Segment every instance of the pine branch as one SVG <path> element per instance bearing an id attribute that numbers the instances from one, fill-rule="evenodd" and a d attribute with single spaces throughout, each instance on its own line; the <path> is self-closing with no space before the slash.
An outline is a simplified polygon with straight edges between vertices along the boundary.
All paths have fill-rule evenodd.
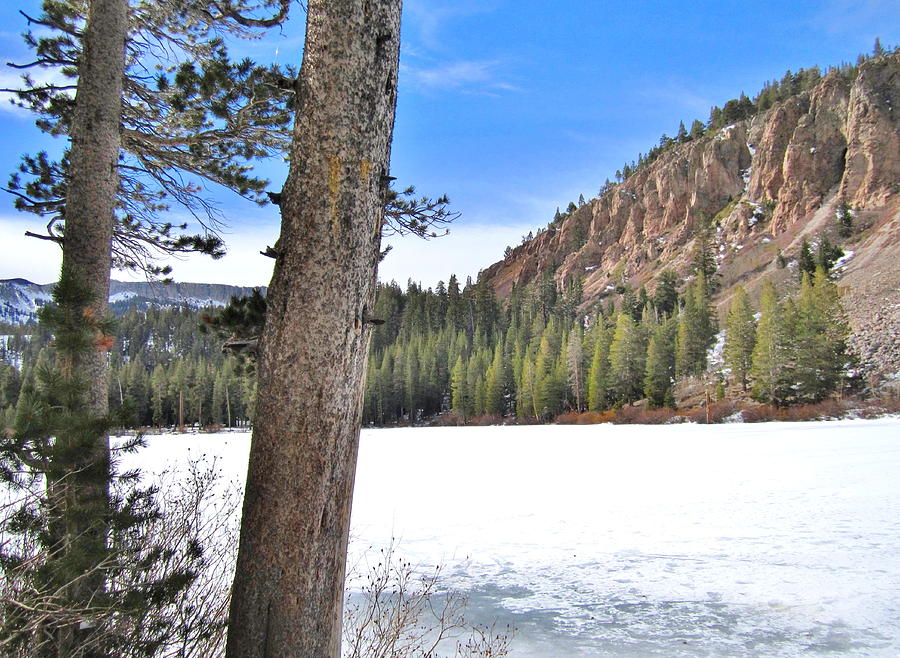
<path id="1" fill-rule="evenodd" d="M 34 233 L 30 231 L 26 231 L 24 235 L 28 237 L 31 237 L 43 240 L 56 242 L 58 244 L 64 244 L 64 239 L 58 236 L 38 234 Z"/>
<path id="2" fill-rule="evenodd" d="M 18 64 L 11 62 L 6 62 L 6 65 L 11 68 L 20 70 L 30 68 L 37 66 L 47 67 L 48 66 L 77 66 L 79 62 L 71 60 L 52 58 L 41 58 L 26 64 Z"/>
<path id="3" fill-rule="evenodd" d="M 256 19 L 245 16 L 228 0 L 224 2 L 210 2 L 220 12 L 221 16 L 218 20 L 227 17 L 244 27 L 265 28 L 281 25 L 286 19 L 290 8 L 291 0 L 277 0 L 279 7 L 278 12 L 273 16 L 267 19 Z M 266 6 L 273 4 L 266 1 Z"/>
<path id="4" fill-rule="evenodd" d="M 58 30 L 78 39 L 80 39 L 84 36 L 82 32 L 72 27 L 59 22 L 34 18 L 20 9 L 19 12 L 26 20 L 30 24 L 34 24 L 49 28 L 54 30 Z"/>

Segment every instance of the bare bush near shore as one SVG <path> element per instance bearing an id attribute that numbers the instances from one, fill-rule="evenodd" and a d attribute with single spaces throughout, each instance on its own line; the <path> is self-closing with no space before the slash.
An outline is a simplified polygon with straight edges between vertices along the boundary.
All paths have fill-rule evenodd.
<path id="1" fill-rule="evenodd" d="M 77 655 L 169 656 L 205 658 L 223 653 L 229 590 L 236 550 L 235 537 L 240 496 L 237 485 L 224 486 L 214 459 L 211 463 L 191 462 L 184 472 L 164 472 L 148 490 L 156 493 L 143 504 L 157 506 L 159 514 L 148 514 L 146 520 L 125 534 L 110 537 L 110 555 L 87 572 L 78 574 L 79 579 L 103 574 L 110 597 L 94 600 L 87 606 L 75 606 L 64 594 L 69 584 L 50 592 L 39 586 L 41 569 L 53 560 L 52 551 L 41 551 L 32 531 L 0 537 L 3 555 L 16 557 L 0 564 L 4 576 L 0 585 L 0 654 L 14 658 L 41 655 L 52 648 L 53 636 L 45 631 L 71 623 L 86 624 L 96 629 L 77 649 Z M 17 497 L 10 500 L 8 488 L 1 513 L 7 520 L 38 499 L 26 490 L 16 489 Z M 146 496 L 147 491 L 116 481 L 129 490 L 113 492 L 125 496 Z M 130 592 L 126 597 L 115 596 L 121 592 Z M 33 487 L 43 486 L 36 479 Z"/>
<path id="2" fill-rule="evenodd" d="M 103 571 L 110 591 L 140 588 L 140 582 L 165 582 L 169 575 L 190 572 L 192 580 L 172 601 L 154 604 L 155 592 L 147 588 L 140 611 L 123 611 L 99 603 L 87 609 L 72 607 L 60 593 L 46 593 L 34 585 L 35 573 L 50 558 L 28 534 L 0 536 L 0 548 L 4 554 L 14 553 L 26 559 L 0 565 L 0 655 L 16 658 L 31 658 L 49 644 L 43 630 L 70 621 L 93 624 L 98 631 L 90 634 L 91 646 L 78 647 L 81 654 L 97 651 L 122 657 L 209 658 L 224 655 L 227 617 L 236 552 L 242 492 L 238 483 L 225 481 L 215 458 L 190 461 L 184 468 L 164 472 L 151 484 L 160 514 L 135 531 L 144 537 L 112 537 L 111 545 L 117 550 L 95 569 Z M 437 658 L 448 654 L 464 658 L 498 658 L 507 655 L 513 632 L 469 625 L 465 618 L 466 599 L 462 593 L 440 589 L 441 567 L 423 572 L 396 555 L 395 544 L 381 551 L 366 553 L 356 570 L 351 570 L 344 613 L 343 658 Z M 0 518 L 10 518 L 32 495 L 17 489 L 18 498 L 11 500 L 8 488 L 0 506 Z M 146 564 L 154 565 L 148 574 Z"/>
<path id="3" fill-rule="evenodd" d="M 500 634 L 492 627 L 473 626 L 465 620 L 466 597 L 458 591 L 442 591 L 439 585 L 441 566 L 426 572 L 418 571 L 414 565 L 395 554 L 396 547 L 393 543 L 375 553 L 370 552 L 363 555 L 366 566 L 352 569 L 347 581 L 358 581 L 360 592 L 348 592 L 344 607 L 343 658 L 438 658 L 449 645 L 455 647 L 455 655 L 466 658 L 507 656 L 513 633 L 511 628 Z"/>

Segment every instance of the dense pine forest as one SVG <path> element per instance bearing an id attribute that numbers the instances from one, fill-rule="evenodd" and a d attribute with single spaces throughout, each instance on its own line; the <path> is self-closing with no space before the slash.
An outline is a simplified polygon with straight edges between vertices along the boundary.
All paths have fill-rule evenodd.
<path id="1" fill-rule="evenodd" d="M 514 290 L 507 304 L 500 304 L 486 285 L 470 282 L 461 290 L 455 277 L 431 290 L 410 282 L 405 292 L 395 283 L 380 286 L 376 313 L 386 321 L 376 329 L 370 354 L 364 412 L 366 422 L 377 425 L 422 420 L 442 412 L 452 412 L 458 419 L 514 417 L 526 421 L 551 421 L 564 412 L 601 411 L 645 400 L 649 408 L 676 407 L 676 386 L 682 382 L 698 382 L 715 387 L 718 396 L 734 395 L 780 406 L 819 401 L 852 383 L 846 344 L 849 329 L 836 285 L 828 277 L 829 259 L 821 252 L 811 271 L 801 271 L 799 292 L 782 300 L 771 285 L 764 292 L 758 313 L 740 287 L 735 293 L 721 333 L 710 301 L 716 274 L 698 266 L 688 281 L 680 281 L 672 271 L 662 271 L 652 290 L 620 288 L 617 294 L 585 311 L 577 282 L 560 292 L 549 274 L 533 287 Z M 714 350 L 719 335 L 725 340 L 721 350 Z"/>
<path id="2" fill-rule="evenodd" d="M 124 407 L 132 427 L 173 427 L 181 425 L 218 426 L 242 426 L 251 422 L 255 395 L 255 378 L 235 357 L 222 354 L 220 341 L 198 330 L 203 312 L 186 307 L 160 308 L 151 307 L 146 309 L 129 308 L 117 320 L 117 343 L 110 353 L 109 397 L 112 410 Z M 5 337 L 0 346 L 0 401 L 5 426 L 11 426 L 19 393 L 23 386 L 33 385 L 38 371 L 50 360 L 49 337 L 34 325 L 0 328 Z"/>
<path id="3" fill-rule="evenodd" d="M 771 285 L 764 292 L 757 310 L 740 287 L 736 289 L 722 327 L 710 303 L 716 284 L 715 258 L 700 240 L 692 275 L 684 282 L 672 271 L 662 271 L 650 289 L 632 290 L 622 284 L 603 301 L 586 309 L 578 281 L 559 291 L 549 271 L 534 285 L 515 289 L 504 304 L 485 283 L 468 281 L 462 287 L 454 275 L 431 290 L 410 281 L 404 291 L 397 283 L 379 284 L 374 317 L 385 322 L 375 326 L 371 343 L 363 421 L 374 426 L 426 421 L 442 413 L 455 420 L 547 422 L 566 412 L 603 411 L 644 400 L 650 408 L 675 407 L 679 383 L 700 383 L 720 397 L 748 398 L 779 406 L 820 401 L 830 394 L 848 389 L 853 383 L 846 343 L 849 331 L 837 288 L 827 274 L 839 253 L 825 240 L 815 253 L 807 244 L 798 266 L 799 290 L 782 299 Z M 223 353 L 221 338 L 199 330 L 204 318 L 218 311 L 153 307 L 141 310 L 132 307 L 118 318 L 118 340 L 110 355 L 109 397 L 112 408 L 123 408 L 133 427 L 234 427 L 252 423 L 255 391 L 252 362 Z M 19 390 L 32 384 L 49 357 L 48 337 L 33 326 L 6 327 L 0 353 L 0 398 L 5 426 L 11 425 Z"/>

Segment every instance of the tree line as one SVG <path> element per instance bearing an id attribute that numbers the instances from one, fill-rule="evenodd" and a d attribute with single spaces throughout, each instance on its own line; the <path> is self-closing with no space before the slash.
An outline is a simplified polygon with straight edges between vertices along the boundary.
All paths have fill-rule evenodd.
<path id="1" fill-rule="evenodd" d="M 255 374 L 244 367 L 238 359 L 222 352 L 221 341 L 198 330 L 204 315 L 214 310 L 179 306 L 164 308 L 151 306 L 145 309 L 129 308 L 115 322 L 116 343 L 109 353 L 108 396 L 110 408 L 119 414 L 120 421 L 129 428 L 149 427 L 208 426 L 236 427 L 249 425 L 252 421 L 255 398 Z M 0 347 L 0 411 L 5 427 L 13 427 L 17 401 L 22 387 L 34 382 L 38 372 L 48 367 L 54 358 L 49 335 L 37 325 L 6 328 L 6 340 Z"/>
<path id="2" fill-rule="evenodd" d="M 730 384 L 758 401 L 780 405 L 818 401 L 846 386 L 848 326 L 837 289 L 827 273 L 833 261 L 820 243 L 817 256 L 810 258 L 808 245 L 801 252 L 799 292 L 781 299 L 770 285 L 763 290 L 758 310 L 742 287 L 735 288 L 724 324 L 723 366 L 709 373 L 709 350 L 716 342 L 719 323 L 711 302 L 716 274 L 698 266 L 686 282 L 670 269 L 660 273 L 649 289 L 620 286 L 617 294 L 585 311 L 580 284 L 576 280 L 560 291 L 550 272 L 526 287 L 514 287 L 507 303 L 497 299 L 489 285 L 469 280 L 462 287 L 454 274 L 431 290 L 410 281 L 404 291 L 396 282 L 379 284 L 373 314 L 384 322 L 374 327 L 364 399 L 364 422 L 372 426 L 422 420 L 449 410 L 464 418 L 491 416 L 546 422 L 567 411 L 601 411 L 647 398 L 649 407 L 675 406 L 676 382 L 704 376 L 717 384 Z M 152 308 L 127 310 L 117 322 L 117 343 L 109 358 L 108 401 L 129 427 L 245 426 L 252 422 L 255 405 L 255 371 L 239 358 L 222 353 L 220 337 L 197 330 L 214 309 Z M 0 403 L 5 427 L 12 427 L 19 390 L 51 359 L 47 335 L 33 327 L 10 327 L 0 357 Z"/>
<path id="3" fill-rule="evenodd" d="M 846 385 L 849 329 L 837 288 L 820 265 L 813 276 L 804 273 L 798 294 L 780 299 L 771 283 L 764 288 L 758 314 L 742 287 L 736 288 L 725 320 L 723 366 L 711 373 L 709 358 L 719 330 L 706 274 L 700 269 L 684 283 L 670 269 L 659 274 L 652 293 L 625 289 L 618 302 L 599 303 L 586 313 L 581 307 L 581 288 L 576 282 L 559 291 L 550 275 L 525 288 L 514 288 L 507 305 L 501 305 L 483 283 L 470 283 L 461 290 L 455 278 L 431 291 L 411 282 L 404 293 L 396 283 L 380 285 L 377 306 L 387 320 L 376 332 L 369 361 L 364 414 L 365 422 L 376 425 L 418 420 L 449 410 L 464 419 L 482 416 L 515 417 L 522 420 L 547 421 L 566 411 L 601 411 L 646 399 L 649 407 L 674 407 L 677 382 L 705 377 L 713 382 L 735 386 L 758 401 L 778 405 L 820 401 Z"/>

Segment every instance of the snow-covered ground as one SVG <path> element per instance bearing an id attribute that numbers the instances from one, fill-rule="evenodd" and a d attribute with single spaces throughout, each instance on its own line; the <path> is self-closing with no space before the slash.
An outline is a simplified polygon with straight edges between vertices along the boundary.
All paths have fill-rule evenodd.
<path id="1" fill-rule="evenodd" d="M 425 567 L 443 563 L 446 585 L 469 593 L 471 621 L 517 626 L 514 656 L 900 656 L 900 418 L 813 423 L 651 426 L 550 426 L 371 430 L 363 431 L 351 530 L 355 550 L 386 546 L 395 538 L 398 554 Z M 241 479 L 248 452 L 247 434 L 153 437 L 137 462 L 149 470 L 172 466 L 192 455 L 218 455 L 225 473 Z"/>

